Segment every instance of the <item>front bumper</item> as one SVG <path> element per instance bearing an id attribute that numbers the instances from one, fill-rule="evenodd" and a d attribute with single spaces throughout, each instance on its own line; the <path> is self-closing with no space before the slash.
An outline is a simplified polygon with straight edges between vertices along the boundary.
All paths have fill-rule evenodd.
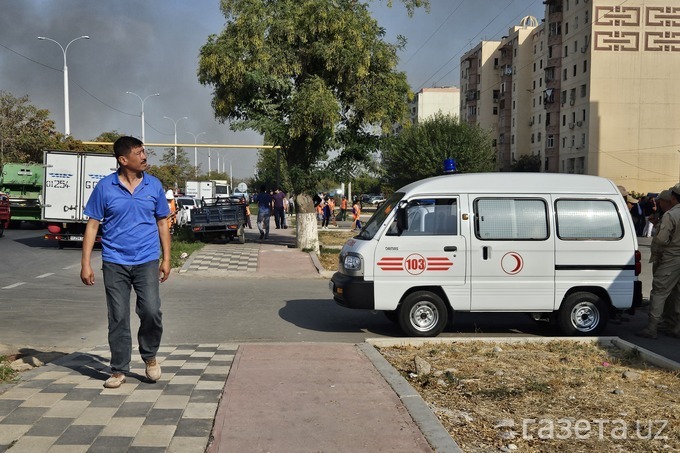
<path id="1" fill-rule="evenodd" d="M 344 307 L 358 309 L 368 309 L 373 310 L 375 306 L 374 295 L 374 286 L 373 282 L 364 280 L 363 277 L 353 277 L 345 275 L 337 271 L 331 279 L 329 285 L 334 298 L 335 302 Z"/>

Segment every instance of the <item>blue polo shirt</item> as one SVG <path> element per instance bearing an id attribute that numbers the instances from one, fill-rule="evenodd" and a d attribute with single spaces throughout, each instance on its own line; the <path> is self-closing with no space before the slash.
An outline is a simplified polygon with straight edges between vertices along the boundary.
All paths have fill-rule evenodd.
<path id="1" fill-rule="evenodd" d="M 155 177 L 143 172 L 143 179 L 132 194 L 121 184 L 117 172 L 102 179 L 95 187 L 85 207 L 84 214 L 101 222 L 102 234 L 102 260 L 123 265 L 136 265 L 159 259 L 161 250 L 158 229 L 156 221 L 169 215 L 170 211 L 161 182 Z"/>

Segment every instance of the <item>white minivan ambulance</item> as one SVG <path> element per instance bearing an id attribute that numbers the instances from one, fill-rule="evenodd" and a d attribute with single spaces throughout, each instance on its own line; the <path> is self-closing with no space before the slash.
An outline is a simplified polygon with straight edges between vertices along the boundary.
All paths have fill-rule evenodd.
<path id="1" fill-rule="evenodd" d="M 596 335 L 604 329 L 610 314 L 631 309 L 642 302 L 641 285 L 638 279 L 641 267 L 635 230 L 625 202 L 615 184 L 608 179 L 583 175 L 535 173 L 448 174 L 418 181 L 401 188 L 382 204 L 357 236 L 347 241 L 340 254 L 338 271 L 332 277 L 330 285 L 334 300 L 344 307 L 382 311 L 409 336 L 437 336 L 457 312 L 526 312 L 536 319 L 547 318 L 555 320 L 564 333 L 571 335 Z"/>

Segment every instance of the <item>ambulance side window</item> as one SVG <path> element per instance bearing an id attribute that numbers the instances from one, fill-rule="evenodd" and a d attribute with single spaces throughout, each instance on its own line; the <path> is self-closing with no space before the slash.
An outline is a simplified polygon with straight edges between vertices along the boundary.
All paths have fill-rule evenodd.
<path id="1" fill-rule="evenodd" d="M 563 240 L 619 240 L 624 236 L 623 223 L 615 204 L 612 200 L 560 199 L 555 202 L 557 225 L 557 236 Z"/>
<path id="2" fill-rule="evenodd" d="M 475 201 L 475 233 L 478 238 L 484 240 L 544 240 L 548 238 L 547 203 L 542 199 L 504 198 L 480 198 Z"/>
<path id="3" fill-rule="evenodd" d="M 401 233 L 405 236 L 458 235 L 458 216 L 457 199 L 451 198 L 443 198 L 441 199 L 423 199 L 411 200 L 407 207 L 408 228 Z"/>

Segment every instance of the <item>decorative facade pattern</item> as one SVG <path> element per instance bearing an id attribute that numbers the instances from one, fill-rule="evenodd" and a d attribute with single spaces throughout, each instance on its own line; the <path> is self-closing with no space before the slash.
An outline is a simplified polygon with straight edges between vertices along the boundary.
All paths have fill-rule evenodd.
<path id="1" fill-rule="evenodd" d="M 642 47 L 643 51 L 668 52 L 680 52 L 680 6 L 648 6 L 644 7 L 626 6 L 596 6 L 594 15 L 596 19 L 594 25 L 601 27 L 616 27 L 618 30 L 593 30 L 593 51 L 639 51 Z M 644 27 L 660 27 L 664 29 L 641 30 L 643 16 L 644 18 Z"/>

